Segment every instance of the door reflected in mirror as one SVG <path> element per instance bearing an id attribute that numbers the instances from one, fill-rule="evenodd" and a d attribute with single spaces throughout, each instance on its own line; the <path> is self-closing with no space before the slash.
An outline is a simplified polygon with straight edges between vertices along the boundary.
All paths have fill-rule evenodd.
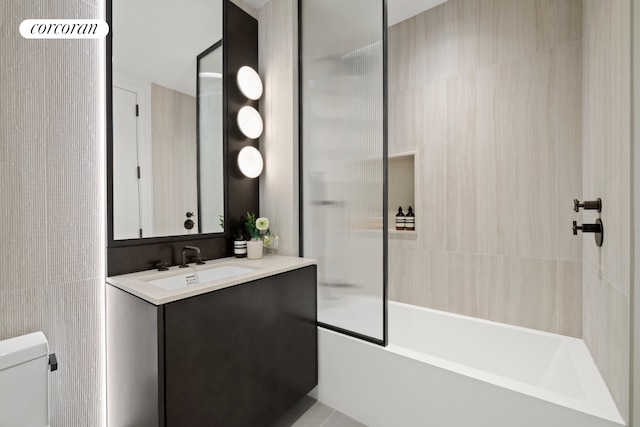
<path id="1" fill-rule="evenodd" d="M 223 143 L 222 0 L 135 0 L 113 0 L 112 36 L 113 46 L 113 239 L 118 240 L 224 232 L 224 180 Z"/>

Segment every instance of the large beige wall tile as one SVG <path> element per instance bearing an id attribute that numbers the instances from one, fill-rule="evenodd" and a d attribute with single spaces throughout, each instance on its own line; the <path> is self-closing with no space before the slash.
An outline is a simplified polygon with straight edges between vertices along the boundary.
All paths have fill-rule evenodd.
<path id="1" fill-rule="evenodd" d="M 512 60 L 497 65 L 483 68 L 478 71 L 478 249 L 479 253 L 501 255 L 514 255 L 517 219 L 515 215 L 516 183 L 516 167 L 515 160 L 513 107 L 515 94 L 515 66 Z"/>
<path id="2" fill-rule="evenodd" d="M 601 216 L 607 232 L 608 244 L 602 248 L 602 268 L 604 277 L 626 295 L 630 296 L 631 248 L 630 234 L 631 218 L 630 190 L 631 170 L 631 94 L 631 82 L 629 75 L 631 68 L 629 49 L 630 31 L 630 4 L 626 1 L 611 2 L 611 45 L 608 51 L 611 74 L 611 79 L 608 85 L 602 81 L 603 86 L 608 86 L 611 94 L 611 117 L 609 138 L 600 142 L 607 147 L 603 152 L 604 174 L 606 178 L 602 197 L 605 205 Z"/>
<path id="3" fill-rule="evenodd" d="M 575 237 L 571 230 L 572 220 L 582 224 L 582 214 L 573 212 L 573 199 L 583 200 L 582 189 L 582 41 L 577 41 L 557 48 L 556 76 L 558 84 L 557 104 L 558 118 L 557 135 L 558 201 L 558 220 L 557 224 L 558 240 L 558 258 L 563 260 L 582 261 L 582 233 Z"/>
<path id="4" fill-rule="evenodd" d="M 610 136 L 611 110 L 612 101 L 609 83 L 611 80 L 611 70 L 610 59 L 607 53 L 611 45 L 611 8 L 607 6 L 609 2 L 592 1 L 585 1 L 584 42 L 583 58 L 584 100 L 583 113 L 584 117 L 583 146 L 584 171 L 583 178 L 583 197 L 594 198 L 603 192 L 603 178 L 605 172 L 603 168 L 604 142 L 609 140 Z"/>
<path id="5" fill-rule="evenodd" d="M 448 311 L 469 316 L 478 316 L 479 308 L 479 303 L 477 286 L 478 270 L 478 254 L 455 253 L 449 252 L 447 256 L 448 307 Z"/>
<path id="6" fill-rule="evenodd" d="M 458 252 L 475 252 L 477 248 L 477 213 L 474 208 L 477 204 L 477 172 L 478 168 L 477 127 L 477 81 L 475 73 L 468 73 L 447 80 L 447 230 L 448 250 Z"/>
<path id="7" fill-rule="evenodd" d="M 557 332 L 556 272 L 556 262 L 512 257 L 480 255 L 479 263 L 478 284 L 480 304 L 480 317 L 496 321 L 552 332 Z"/>
<path id="8" fill-rule="evenodd" d="M 515 22 L 516 56 L 528 56 L 554 47 L 557 45 L 559 37 L 558 18 L 558 10 L 559 2 L 556 0 L 543 0 L 521 1 L 515 0 Z"/>
<path id="9" fill-rule="evenodd" d="M 450 290 L 449 285 L 447 260 L 448 254 L 442 251 L 422 251 L 418 261 L 420 265 L 418 272 L 423 279 L 421 283 L 424 288 L 421 295 L 425 298 L 417 303 L 421 305 L 438 310 L 449 310 L 449 298 Z"/>
<path id="10" fill-rule="evenodd" d="M 444 36 L 445 60 L 445 76 L 449 77 L 458 75 L 464 72 L 475 70 L 478 66 L 477 0 L 449 0 L 444 4 L 445 14 L 445 32 Z"/>
<path id="11" fill-rule="evenodd" d="M 558 261 L 557 286 L 558 320 L 558 333 L 579 338 L 582 338 L 582 321 L 583 299 L 582 261 Z"/>
<path id="12" fill-rule="evenodd" d="M 509 257 L 480 255 L 478 279 L 478 287 L 480 295 L 480 316 L 487 319 L 545 331 L 557 332 L 557 304 L 556 300 L 557 280 L 556 261 L 550 261 Z"/>
<path id="13" fill-rule="evenodd" d="M 414 17 L 388 28 L 388 89 L 390 95 L 416 86 L 417 62 L 418 58 L 416 50 L 417 29 L 416 18 Z"/>
<path id="14" fill-rule="evenodd" d="M 558 306 L 556 298 L 557 292 L 557 261 L 520 258 L 516 258 L 514 273 L 514 278 L 517 288 L 512 296 L 516 300 L 512 301 L 518 309 L 516 324 L 530 328 L 553 332 L 557 332 L 557 314 Z"/>
<path id="15" fill-rule="evenodd" d="M 403 270 L 407 273 L 403 276 L 401 286 L 406 288 L 408 292 L 409 298 L 412 304 L 423 305 L 426 299 L 427 289 L 427 282 L 430 276 L 427 276 L 428 268 L 425 261 L 426 251 L 409 248 L 403 248 L 401 253 L 402 258 L 401 263 Z"/>
<path id="16" fill-rule="evenodd" d="M 393 245 L 389 250 L 389 300 L 441 310 L 448 310 L 449 304 L 447 256 L 445 252 L 408 248 Z"/>
<path id="17" fill-rule="evenodd" d="M 492 65 L 502 61 L 512 59 L 515 55 L 515 2 L 512 0 L 478 0 L 478 60 L 480 66 Z"/>
<path id="18" fill-rule="evenodd" d="M 413 271 L 407 272 L 407 262 L 404 256 L 406 250 L 400 247 L 401 246 L 390 245 L 388 252 L 388 262 L 389 274 L 388 278 L 389 294 L 389 299 L 394 301 L 406 303 L 410 304 L 414 304 L 411 297 L 411 290 L 407 281 L 407 274 L 412 274 Z M 413 270 L 413 265 L 411 267 Z"/>
<path id="19" fill-rule="evenodd" d="M 516 216 L 519 222 L 516 232 L 516 254 L 520 256 L 551 259 L 557 256 L 557 177 L 557 163 L 556 134 L 557 112 L 555 62 L 555 51 L 545 51 L 530 58 L 517 61 L 516 76 L 515 130 L 516 156 Z"/>
<path id="20" fill-rule="evenodd" d="M 515 210 L 518 223 L 516 230 L 516 256 L 555 259 L 557 255 L 557 239 L 558 229 L 555 225 L 557 221 L 557 204 L 556 154 L 555 140 L 530 140 L 517 142 L 516 171 L 516 189 Z"/>
<path id="21" fill-rule="evenodd" d="M 630 313 L 629 298 L 618 290 L 616 286 L 604 280 L 599 280 L 595 271 L 586 268 L 584 304 L 584 338 L 592 356 L 624 419 L 628 418 L 629 402 L 628 390 L 629 384 L 629 335 Z"/>
<path id="22" fill-rule="evenodd" d="M 479 316 L 484 319 L 506 323 L 512 323 L 516 317 L 519 310 L 514 301 L 513 294 L 516 283 L 515 272 L 515 258 L 511 257 L 488 255 L 479 255 L 478 270 Z"/>
<path id="23" fill-rule="evenodd" d="M 419 126 L 416 107 L 418 94 L 414 88 L 406 90 L 403 90 L 389 96 L 389 115 L 388 146 L 389 154 L 399 153 L 416 150 L 418 128 Z"/>
<path id="24" fill-rule="evenodd" d="M 515 122 L 515 133 L 517 138 L 538 139 L 550 139 L 556 137 L 558 116 L 557 95 L 558 88 L 556 72 L 557 55 L 556 50 L 548 50 L 525 58 L 518 59 L 516 63 L 516 92 L 514 116 Z"/>
<path id="25" fill-rule="evenodd" d="M 560 45 L 582 39 L 583 35 L 583 8 L 584 0 L 557 0 L 556 2 L 558 26 L 558 37 L 557 44 Z"/>
<path id="26" fill-rule="evenodd" d="M 445 77 L 446 71 L 445 61 L 447 53 L 444 36 L 446 31 L 445 24 L 445 8 L 443 4 L 430 10 L 426 13 L 423 13 L 416 16 L 416 35 L 417 70 L 416 83 L 420 85 L 428 84 Z"/>
<path id="27" fill-rule="evenodd" d="M 421 190 L 420 210 L 415 213 L 421 218 L 416 220 L 424 229 L 417 229 L 422 243 L 422 247 L 438 250 L 447 250 L 447 229 L 445 225 L 447 221 L 447 144 L 446 111 L 447 107 L 446 94 L 446 84 L 444 80 L 435 83 L 420 87 L 418 92 L 417 119 L 418 125 L 417 148 L 419 155 L 416 171 L 418 178 L 418 189 Z"/>

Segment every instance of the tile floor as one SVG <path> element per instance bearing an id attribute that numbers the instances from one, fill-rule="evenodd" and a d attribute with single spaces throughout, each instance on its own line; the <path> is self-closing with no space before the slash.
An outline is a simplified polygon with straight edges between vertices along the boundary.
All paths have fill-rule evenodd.
<path id="1" fill-rule="evenodd" d="M 307 396 L 301 400 L 279 420 L 271 427 L 366 427 L 365 425 L 328 406 L 321 403 L 310 397 Z"/>

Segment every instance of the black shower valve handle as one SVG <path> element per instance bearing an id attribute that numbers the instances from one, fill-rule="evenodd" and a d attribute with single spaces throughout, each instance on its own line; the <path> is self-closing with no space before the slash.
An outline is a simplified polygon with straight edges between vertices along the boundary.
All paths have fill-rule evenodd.
<path id="1" fill-rule="evenodd" d="M 573 221 L 572 227 L 573 233 L 573 235 L 577 235 L 579 230 L 582 230 L 582 227 L 577 225 L 577 221 Z M 576 201 L 577 203 L 577 200 Z"/>
<path id="2" fill-rule="evenodd" d="M 574 199 L 574 211 L 579 213 L 579 209 L 582 208 L 585 210 L 596 210 L 600 213 L 602 208 L 602 203 L 600 198 L 598 198 L 594 201 L 586 201 L 582 203 L 577 199 Z"/>

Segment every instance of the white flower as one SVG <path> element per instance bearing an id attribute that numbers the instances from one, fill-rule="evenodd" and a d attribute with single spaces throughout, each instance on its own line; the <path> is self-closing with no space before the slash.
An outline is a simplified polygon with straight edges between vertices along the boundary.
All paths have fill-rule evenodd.
<path id="1" fill-rule="evenodd" d="M 256 220 L 256 228 L 260 231 L 264 231 L 268 229 L 269 227 L 269 221 L 268 219 L 264 217 L 261 217 Z"/>

